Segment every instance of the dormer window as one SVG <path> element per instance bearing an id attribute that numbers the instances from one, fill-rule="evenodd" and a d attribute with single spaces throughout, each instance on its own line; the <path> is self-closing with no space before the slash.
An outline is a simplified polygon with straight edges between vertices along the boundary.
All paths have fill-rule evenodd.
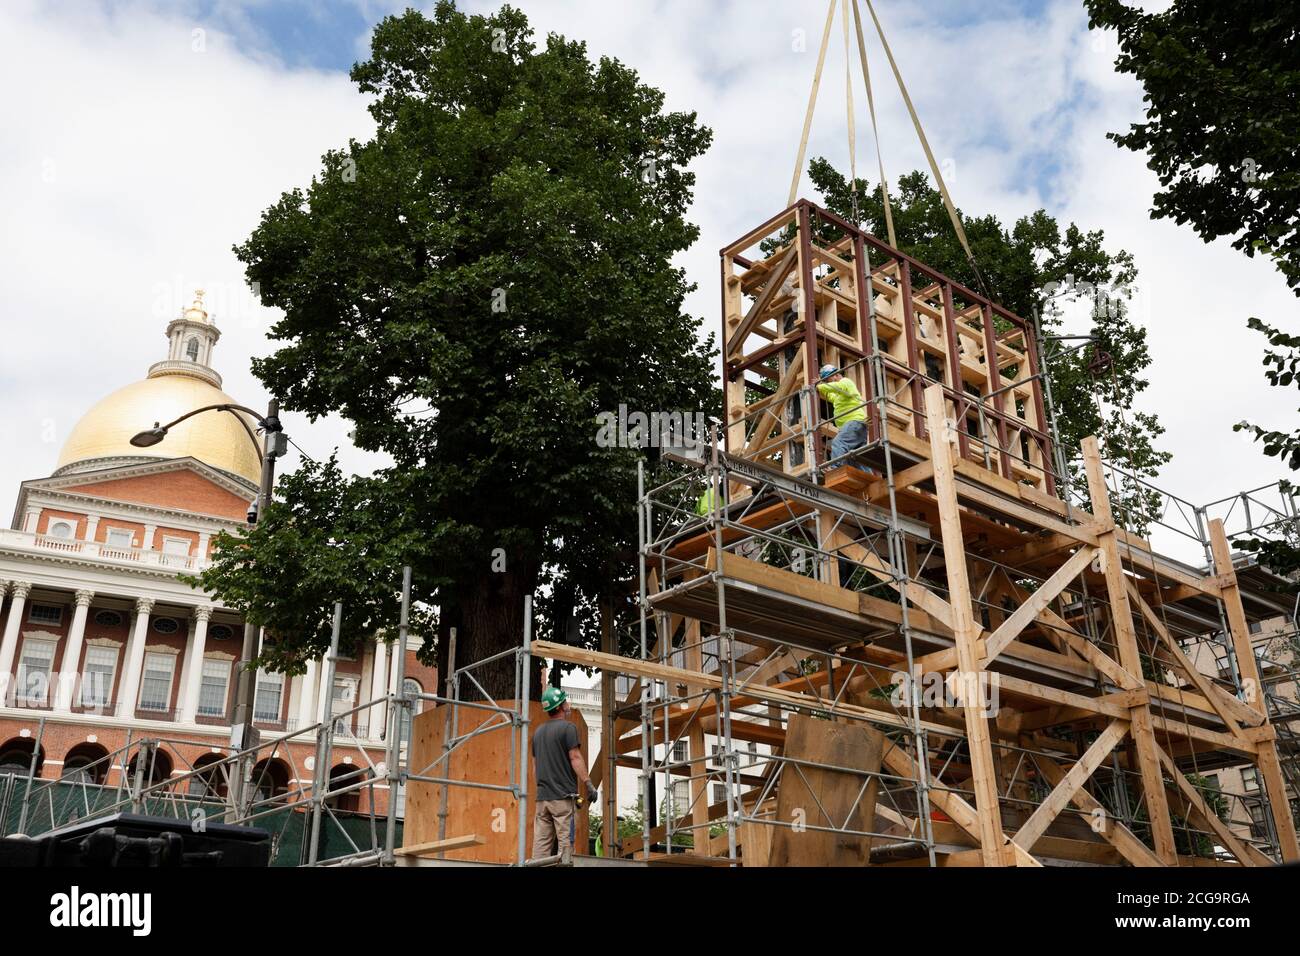
<path id="1" fill-rule="evenodd" d="M 186 355 L 191 362 L 197 362 L 199 353 L 200 346 L 197 337 L 191 337 L 188 341 L 185 348 Z"/>

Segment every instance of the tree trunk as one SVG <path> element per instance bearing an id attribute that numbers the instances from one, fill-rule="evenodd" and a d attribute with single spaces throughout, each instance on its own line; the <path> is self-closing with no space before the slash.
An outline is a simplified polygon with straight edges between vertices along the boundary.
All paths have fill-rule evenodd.
<path id="1" fill-rule="evenodd" d="M 516 558 L 501 572 L 481 574 L 459 581 L 454 594 L 455 604 L 444 603 L 440 620 L 437 658 L 441 693 L 445 691 L 448 669 L 449 629 L 454 626 L 457 630 L 455 666 L 463 673 L 459 683 L 461 700 L 482 700 L 485 694 L 493 700 L 513 700 L 519 696 L 515 656 L 506 656 L 487 665 L 472 666 L 489 657 L 522 645 L 524 626 L 524 597 L 531 593 L 536 581 L 536 568 Z M 532 700 L 540 697 L 540 662 L 534 662 L 529 695 Z"/>

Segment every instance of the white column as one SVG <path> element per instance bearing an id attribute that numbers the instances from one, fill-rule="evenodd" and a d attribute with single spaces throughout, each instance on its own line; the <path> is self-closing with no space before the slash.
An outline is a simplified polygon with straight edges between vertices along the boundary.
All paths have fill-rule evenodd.
<path id="1" fill-rule="evenodd" d="M 388 683 L 389 693 L 398 694 L 401 690 L 397 685 L 397 677 L 399 654 L 405 654 L 405 648 L 399 646 L 400 640 L 394 641 L 392 653 L 389 656 L 389 670 Z"/>
<path id="2" fill-rule="evenodd" d="M 298 701 L 297 720 L 297 728 L 301 729 L 309 726 L 316 722 L 315 711 L 316 692 L 319 683 L 318 666 L 316 659 L 307 660 L 305 673 L 301 678 L 301 690 Z"/>
<path id="3" fill-rule="evenodd" d="M 199 532 L 196 550 L 196 563 L 200 565 L 204 564 L 208 559 L 208 554 L 210 543 L 210 533 L 206 531 Z"/>
<path id="4" fill-rule="evenodd" d="M 200 690 L 208 624 L 213 610 L 211 606 L 204 605 L 194 608 L 193 615 L 194 627 L 192 636 L 187 646 L 187 654 L 183 662 L 181 681 L 180 720 L 183 723 L 195 723 Z"/>
<path id="5" fill-rule="evenodd" d="M 327 720 L 332 716 L 331 712 L 333 699 L 331 686 L 327 686 L 326 682 L 329 676 L 329 669 L 323 658 L 322 660 L 318 684 L 317 699 L 317 710 L 316 721 L 323 722 Z"/>
<path id="6" fill-rule="evenodd" d="M 139 598 L 136 603 L 136 616 L 126 652 L 123 675 L 115 715 L 120 718 L 133 718 L 139 692 L 150 613 L 154 604 L 153 598 Z"/>
<path id="7" fill-rule="evenodd" d="M 143 550 L 149 550 L 153 548 L 156 526 L 151 524 L 145 524 L 141 546 Z"/>
<path id="8" fill-rule="evenodd" d="M 24 531 L 29 532 L 35 532 L 39 522 L 40 511 L 40 507 L 29 507 L 26 512 L 24 526 Z"/>
<path id="9" fill-rule="evenodd" d="M 387 696 L 390 673 L 388 665 L 387 644 L 384 640 L 378 638 L 375 642 L 374 662 L 373 662 L 370 700 L 379 700 Z M 370 708 L 368 712 L 369 737 L 378 738 L 386 725 L 386 704 L 380 703 Z"/>
<path id="10" fill-rule="evenodd" d="M 90 542 L 94 541 L 96 537 L 98 523 L 100 519 L 98 515 L 88 515 L 87 522 L 84 536 L 84 540 Z"/>
<path id="11" fill-rule="evenodd" d="M 26 600 L 32 585 L 27 582 L 13 582 L 13 591 L 2 639 L 0 643 L 0 696 L 0 704 L 10 705 L 9 692 L 14 678 L 13 667 L 18 641 L 19 631 L 24 613 Z"/>
<path id="12" fill-rule="evenodd" d="M 80 661 L 89 606 L 94 596 L 94 591 L 83 589 L 75 592 L 75 610 L 61 663 L 56 676 L 55 711 L 66 713 L 70 712 L 75 690 L 80 674 Z"/>

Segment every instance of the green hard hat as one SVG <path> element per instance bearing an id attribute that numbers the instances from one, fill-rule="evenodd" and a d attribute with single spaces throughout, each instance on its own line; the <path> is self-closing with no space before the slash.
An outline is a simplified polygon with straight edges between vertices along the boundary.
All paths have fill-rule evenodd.
<path id="1" fill-rule="evenodd" d="M 567 695 L 563 689 L 553 686 L 548 686 L 544 691 L 541 698 L 542 705 L 545 712 L 551 713 L 567 701 Z"/>

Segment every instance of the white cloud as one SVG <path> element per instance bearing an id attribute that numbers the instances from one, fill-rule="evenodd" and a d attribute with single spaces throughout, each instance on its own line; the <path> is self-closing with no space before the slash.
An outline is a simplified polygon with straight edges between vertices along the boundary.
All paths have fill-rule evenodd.
<path id="1" fill-rule="evenodd" d="M 246 404 L 263 408 L 267 395 L 248 370 L 249 356 L 267 353 L 266 331 L 274 316 L 253 301 L 230 246 L 248 236 L 263 209 L 286 188 L 308 182 L 325 150 L 369 131 L 370 120 L 347 78 L 339 74 L 283 69 L 265 56 L 245 56 L 232 36 L 210 28 L 196 36 L 196 20 L 162 15 L 143 5 L 106 10 L 79 5 L 76 17 L 48 13 L 36 5 L 5 5 L 0 11 L 0 82 L 24 94 L 6 97 L 0 109 L 8 147 L 0 158 L 0 203 L 6 211 L 0 282 L 4 335 L 0 377 L 7 412 L 0 420 L 0 442 L 8 452 L 0 468 L 0 493 L 12 502 L 19 480 L 48 474 L 72 425 L 94 401 L 137 378 L 165 354 L 164 326 L 201 285 L 223 334 L 213 360 L 230 394 Z M 314 456 L 345 440 L 341 423 L 309 424 L 292 414 L 285 419 L 293 437 Z M 353 453 L 348 462 L 366 468 L 366 457 Z"/>
<path id="2" fill-rule="evenodd" d="M 194 18 L 144 6 L 118 6 L 111 15 L 79 3 L 75 17 L 10 3 L 0 9 L 0 78 L 25 95 L 7 97 L 0 109 L 9 147 L 0 158 L 0 198 L 7 212 L 0 286 L 5 335 L 0 381 L 8 406 L 0 438 L 13 453 L 0 467 L 0 493 L 11 496 L 19 479 L 49 472 L 59 444 L 41 442 L 47 422 L 59 439 L 94 399 L 137 376 L 162 353 L 162 322 L 152 309 L 160 284 L 239 290 L 243 274 L 230 251 L 282 189 L 309 181 L 322 152 L 368 130 L 369 121 L 345 74 L 284 67 L 246 23 L 239 4 L 222 4 L 222 21 L 245 40 L 209 30 L 204 54 L 190 52 Z M 937 157 L 950 161 L 954 199 L 970 213 L 996 212 L 1008 224 L 1042 205 L 1062 220 L 1105 230 L 1110 244 L 1137 256 L 1155 364 L 1142 408 L 1158 412 L 1170 431 L 1163 444 L 1176 454 L 1160 483 L 1197 502 L 1274 480 L 1280 468 L 1231 432 L 1230 423 L 1248 415 L 1285 426 L 1295 408 L 1291 396 L 1267 387 L 1260 374 L 1261 341 L 1243 327 L 1248 314 L 1286 325 L 1295 303 L 1275 271 L 1218 243 L 1207 247 L 1187 228 L 1147 219 L 1154 179 L 1141 158 L 1104 139 L 1141 116 L 1140 88 L 1112 71 L 1113 41 L 1088 33 L 1080 4 L 1059 0 L 1031 18 L 999 6 L 959 25 L 897 1 L 876 4 Z M 696 220 L 702 239 L 680 259 L 700 288 L 688 304 L 711 331 L 719 326 L 717 249 L 784 206 L 826 8 L 825 0 L 764 4 L 673 1 L 640 3 L 522 2 L 542 43 L 548 30 L 587 41 L 591 54 L 618 57 L 667 94 L 669 108 L 695 111 L 715 132 L 715 146 L 697 165 Z M 868 19 L 868 35 L 887 170 L 892 177 L 926 164 Z M 846 165 L 843 39 L 836 23 L 808 153 Z M 217 360 L 233 395 L 257 404 L 266 397 L 246 369 L 248 356 L 268 352 L 261 309 L 225 323 Z M 875 180 L 875 155 L 859 77 L 855 81 L 859 173 Z M 317 454 L 343 439 L 341 426 L 293 421 L 295 439 Z M 791 50 L 795 29 L 806 31 L 806 52 Z M 473 1 L 477 13 L 499 4 Z"/>

